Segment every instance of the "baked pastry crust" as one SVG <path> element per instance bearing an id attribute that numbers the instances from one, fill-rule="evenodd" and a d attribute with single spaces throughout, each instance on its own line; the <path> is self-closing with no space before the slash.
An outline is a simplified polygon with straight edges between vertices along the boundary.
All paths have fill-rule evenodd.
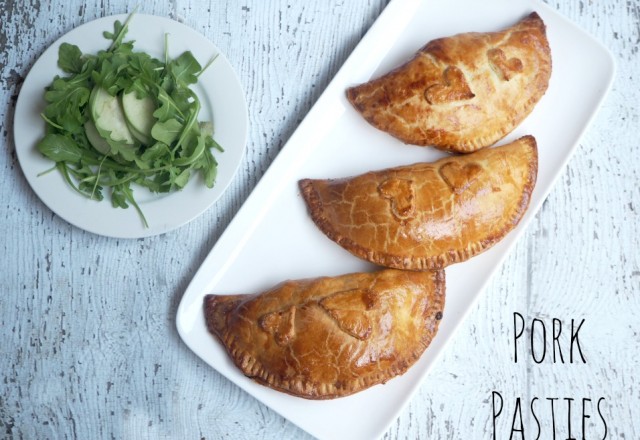
<path id="1" fill-rule="evenodd" d="M 354 255 L 380 265 L 394 268 L 415 270 L 438 269 L 454 263 L 462 262 L 494 245 L 516 226 L 526 211 L 537 178 L 537 145 L 533 136 L 525 136 L 512 143 L 499 147 L 485 149 L 466 155 L 450 156 L 432 163 L 422 163 L 377 171 L 350 178 L 330 180 L 302 179 L 299 184 L 312 219 L 323 233 Z"/>
<path id="2" fill-rule="evenodd" d="M 245 375 L 268 387 L 307 399 L 328 399 L 352 394 L 402 374 L 420 357 L 435 335 L 443 312 L 445 295 L 445 271 L 414 272 L 385 269 L 371 273 L 361 273 L 285 282 L 265 292 L 251 295 L 207 295 L 203 303 L 208 330 L 218 337 L 235 363 Z"/>
<path id="3" fill-rule="evenodd" d="M 406 143 L 424 146 L 429 145 L 448 151 L 467 153 L 493 144 L 512 131 L 531 111 L 547 90 L 552 68 L 551 55 L 544 22 L 535 11 L 513 26 L 500 32 L 488 33 L 466 33 L 430 41 L 408 62 L 378 79 L 350 88 L 346 92 L 347 98 L 371 125 L 394 136 Z"/>

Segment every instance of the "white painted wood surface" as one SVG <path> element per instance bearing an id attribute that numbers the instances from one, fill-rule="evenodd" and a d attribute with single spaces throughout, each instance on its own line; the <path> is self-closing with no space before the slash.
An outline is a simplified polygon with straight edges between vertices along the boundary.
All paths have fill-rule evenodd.
<path id="1" fill-rule="evenodd" d="M 0 330 L 0 438 L 35 439 L 207 438 L 254 439 L 308 438 L 306 434 L 228 382 L 200 360 L 180 340 L 175 329 L 175 310 L 194 272 L 276 155 L 367 29 L 386 6 L 387 0 L 349 1 L 211 1 L 206 3 L 184 0 L 145 2 L 139 11 L 176 18 L 207 36 L 226 53 L 241 78 L 249 104 L 250 128 L 247 152 L 239 175 L 221 201 L 191 224 L 163 236 L 138 240 L 117 240 L 96 236 L 73 227 L 53 215 L 31 191 L 17 163 L 12 131 L 14 105 L 24 77 L 38 56 L 53 41 L 80 24 L 105 15 L 125 13 L 134 6 L 124 1 L 90 2 L 56 0 L 49 2 L 0 1 L 0 144 Z M 595 404 L 604 397 L 601 409 L 607 428 L 606 438 L 640 439 L 640 285 L 639 239 L 640 183 L 637 154 L 640 92 L 640 2 L 636 0 L 607 2 L 559 0 L 548 3 L 605 44 L 618 60 L 618 74 L 612 91 L 567 168 L 533 223 L 484 294 L 417 394 L 384 437 L 389 439 L 422 438 L 465 439 L 493 438 L 492 391 L 500 391 L 505 405 L 496 422 L 496 438 L 509 439 L 517 397 L 521 397 L 525 438 L 537 438 L 536 421 L 528 409 L 534 398 L 543 438 L 552 438 L 549 398 L 555 398 L 556 438 L 569 438 L 566 398 L 573 398 L 571 413 L 572 437 L 582 438 L 582 399 L 587 397 L 586 439 L 602 438 L 605 430 Z M 579 340 L 587 364 L 535 363 L 520 344 L 519 363 L 513 363 L 513 312 L 546 321 L 549 350 L 552 318 L 559 318 L 564 325 L 560 340 L 567 363 L 571 320 L 584 321 Z"/>

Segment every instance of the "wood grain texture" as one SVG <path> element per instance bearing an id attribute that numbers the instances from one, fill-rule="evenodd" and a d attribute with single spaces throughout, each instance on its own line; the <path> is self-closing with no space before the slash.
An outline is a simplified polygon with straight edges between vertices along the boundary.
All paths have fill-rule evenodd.
<path id="1" fill-rule="evenodd" d="M 141 5 L 141 12 L 176 18 L 210 38 L 225 53 L 241 78 L 249 105 L 250 129 L 247 150 L 239 175 L 221 201 L 192 223 L 166 235 L 138 240 L 113 240 L 81 231 L 56 217 L 31 191 L 17 163 L 12 132 L 14 105 L 23 80 L 34 61 L 54 40 L 80 24 L 105 15 L 127 12 L 130 5 L 122 0 L 50 2 L 6 0 L 0 3 L 0 257 L 0 438 L 33 439 L 207 438 L 260 439 L 311 438 L 305 433 L 236 387 L 197 358 L 180 340 L 175 329 L 175 311 L 188 282 L 226 226 L 358 41 L 385 7 L 388 0 L 346 1 L 153 1 Z M 497 422 L 498 438 L 509 438 L 515 397 L 522 397 L 523 411 L 533 397 L 604 397 L 609 438 L 640 438 L 640 384 L 636 372 L 640 366 L 640 273 L 638 225 L 640 221 L 640 180 L 637 155 L 637 134 L 640 127 L 638 43 L 640 39 L 640 4 L 636 2 L 561 1 L 547 3 L 608 46 L 617 58 L 618 72 L 614 87 L 571 162 L 530 227 L 479 300 L 417 394 L 385 435 L 386 439 L 440 438 L 445 439 L 492 438 L 491 391 L 502 392 L 506 412 Z M 527 319 L 586 319 L 581 337 L 587 365 L 536 364 L 522 352 L 523 362 L 513 363 L 513 313 L 517 310 Z M 566 409 L 558 413 L 557 438 L 567 438 Z M 523 412 L 528 438 L 535 438 L 535 419 Z M 573 437 L 581 434 L 577 399 L 573 411 Z M 602 437 L 597 415 L 592 409 L 593 439 Z M 559 339 L 568 345 L 569 331 Z"/>

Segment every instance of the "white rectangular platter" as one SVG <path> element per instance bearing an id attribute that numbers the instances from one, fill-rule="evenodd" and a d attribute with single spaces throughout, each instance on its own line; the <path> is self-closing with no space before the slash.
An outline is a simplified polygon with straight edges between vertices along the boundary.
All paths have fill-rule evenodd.
<path id="1" fill-rule="evenodd" d="M 544 4 L 534 0 L 393 0 L 358 45 L 278 156 L 212 250 L 186 290 L 177 314 L 178 331 L 187 345 L 207 363 L 247 392 L 317 438 L 371 439 L 382 435 L 410 399 L 440 353 L 539 208 L 576 148 L 581 137 L 611 85 L 615 68 L 611 54 L 597 42 Z M 431 148 L 408 146 L 368 125 L 351 107 L 343 95 L 346 88 L 378 76 L 407 60 L 429 40 L 468 31 L 493 31 L 507 27 L 536 10 L 546 23 L 553 59 L 553 71 L 548 91 L 528 118 L 500 144 L 527 134 L 535 135 L 539 148 L 539 177 L 528 211 L 518 227 L 496 246 L 471 260 L 447 268 L 447 301 L 439 332 L 421 359 L 403 376 L 348 397 L 325 401 L 311 401 L 274 391 L 247 378 L 235 367 L 219 342 L 206 330 L 202 308 L 204 296 L 209 293 L 230 294 L 258 292 L 288 279 L 296 279 L 372 270 L 373 266 L 356 258 L 325 237 L 311 221 L 296 184 L 300 178 L 335 178 L 355 175 L 372 170 L 436 159 L 444 154 Z"/>

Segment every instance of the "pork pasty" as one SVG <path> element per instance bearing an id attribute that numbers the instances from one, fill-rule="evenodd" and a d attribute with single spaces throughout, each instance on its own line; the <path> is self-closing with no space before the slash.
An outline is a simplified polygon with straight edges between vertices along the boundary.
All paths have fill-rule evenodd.
<path id="1" fill-rule="evenodd" d="M 420 357 L 436 333 L 443 311 L 445 296 L 444 271 L 413 272 L 385 269 L 372 273 L 362 273 L 285 282 L 265 292 L 251 295 L 207 295 L 204 301 L 205 317 L 208 330 L 218 337 L 235 363 L 245 375 L 271 388 L 308 399 L 326 399 L 349 395 L 402 374 Z"/>
<path id="2" fill-rule="evenodd" d="M 508 145 L 480 150 L 471 154 L 447 157 L 432 163 L 423 163 L 371 172 L 355 177 L 331 180 L 301 180 L 299 184 L 313 221 L 330 238 L 354 255 L 383 266 L 401 269 L 420 270 L 442 268 L 450 264 L 464 261 L 494 245 L 516 226 L 527 209 L 537 175 L 537 146 L 533 136 L 525 136 Z"/>
<path id="3" fill-rule="evenodd" d="M 552 68 L 551 55 L 544 23 L 535 11 L 512 27 L 500 32 L 488 33 L 466 33 L 431 41 L 420 50 L 410 61 L 378 79 L 347 89 L 347 98 L 369 123 L 408 144 L 429 145 L 445 150 L 467 153 L 493 144 L 510 132 L 529 114 L 547 89 Z"/>

